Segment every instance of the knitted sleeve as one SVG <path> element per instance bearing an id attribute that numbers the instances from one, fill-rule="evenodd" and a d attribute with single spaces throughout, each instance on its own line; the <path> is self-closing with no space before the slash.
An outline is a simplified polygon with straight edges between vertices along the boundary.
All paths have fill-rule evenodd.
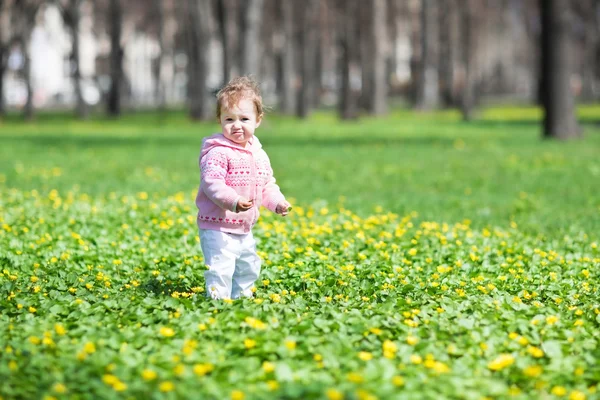
<path id="1" fill-rule="evenodd" d="M 240 196 L 233 188 L 227 185 L 225 179 L 227 174 L 228 164 L 228 159 L 226 153 L 219 148 L 211 150 L 200 159 L 201 179 L 201 189 L 212 202 L 224 209 L 234 211 Z"/>

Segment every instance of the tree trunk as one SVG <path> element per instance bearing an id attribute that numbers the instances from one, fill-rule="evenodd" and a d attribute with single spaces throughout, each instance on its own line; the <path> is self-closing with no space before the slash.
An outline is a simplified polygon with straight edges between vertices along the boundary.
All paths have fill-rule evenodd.
<path id="1" fill-rule="evenodd" d="M 234 0 L 218 0 L 217 6 L 219 31 L 221 36 L 223 55 L 223 86 L 229 81 L 239 68 L 240 60 L 235 58 L 236 50 L 236 38 L 239 34 L 236 16 L 239 12 L 238 7 L 238 2 Z"/>
<path id="2" fill-rule="evenodd" d="M 358 0 L 341 0 L 338 4 L 338 9 L 336 25 L 337 25 L 339 47 L 340 51 L 339 66 L 341 83 L 341 87 L 338 104 L 339 112 L 341 119 L 348 120 L 358 118 L 358 101 L 359 93 L 354 89 L 352 81 L 352 72 L 357 69 L 357 60 L 358 56 L 355 44 L 357 40 L 357 36 L 354 22 L 357 22 Z"/>
<path id="3" fill-rule="evenodd" d="M 5 69 L 6 69 L 4 42 L 0 42 L 0 119 L 5 116 L 5 109 L 3 85 L 4 81 L 3 81 Z"/>
<path id="4" fill-rule="evenodd" d="M 111 48 L 110 55 L 110 67 L 111 83 L 107 100 L 107 113 L 111 116 L 120 116 L 121 112 L 121 90 L 123 75 L 123 70 L 122 65 L 124 52 L 121 46 L 122 24 L 122 8 L 119 0 L 110 0 L 109 11 L 109 19 Z"/>
<path id="5" fill-rule="evenodd" d="M 438 75 L 437 66 L 437 43 L 438 41 L 437 0 L 423 0 L 421 12 L 421 50 L 420 77 L 417 88 L 416 108 L 423 110 L 429 110 L 437 107 L 439 100 Z"/>
<path id="6" fill-rule="evenodd" d="M 21 45 L 24 50 L 23 52 L 24 58 L 24 62 L 23 66 L 27 97 L 26 103 L 24 109 L 24 119 L 28 121 L 33 120 L 35 116 L 34 114 L 35 112 L 33 102 L 33 91 L 31 71 L 31 59 L 29 51 L 30 38 L 31 34 L 31 29 L 27 29 L 26 33 L 21 40 Z"/>
<path id="7" fill-rule="evenodd" d="M 475 98 L 475 86 L 473 74 L 473 52 L 474 42 L 473 38 L 474 18 L 473 4 L 468 0 L 463 0 L 461 3 L 461 57 L 464 71 L 462 85 L 462 90 L 460 104 L 461 112 L 464 120 L 469 121 L 473 118 L 473 114 Z"/>
<path id="8" fill-rule="evenodd" d="M 76 100 L 76 113 L 79 119 L 87 119 L 88 115 L 88 107 L 83 96 L 81 82 L 80 59 L 79 23 L 80 21 L 80 10 L 81 0 L 70 0 L 69 9 L 69 25 L 71 29 L 72 39 L 73 40 L 71 57 L 72 69 L 72 76 Z"/>
<path id="9" fill-rule="evenodd" d="M 598 90 L 596 83 L 596 54 L 599 50 L 599 41 L 598 37 L 599 33 L 596 23 L 596 12 L 600 13 L 600 10 L 596 10 L 597 4 L 600 4 L 597 0 L 588 0 L 585 4 L 587 13 L 584 18 L 584 26 L 585 32 L 584 36 L 583 51 L 584 62 L 582 68 L 582 88 L 581 99 L 587 102 L 591 102 L 595 101 Z"/>
<path id="10" fill-rule="evenodd" d="M 454 85 L 453 72 L 453 52 L 455 45 L 454 40 L 455 12 L 454 14 L 455 6 L 453 0 L 440 0 L 439 25 L 439 88 L 441 100 L 444 106 L 451 107 L 455 105 L 454 93 L 453 89 Z"/>
<path id="11" fill-rule="evenodd" d="M 572 45 L 570 36 L 571 22 L 571 13 L 569 0 L 540 0 L 542 28 L 542 80 L 544 84 L 543 93 L 543 105 L 545 112 L 543 127 L 543 134 L 544 138 L 567 139 L 581 136 L 581 131 L 576 120 L 573 94 L 570 85 L 570 77 L 571 71 L 570 60 L 571 56 L 570 51 Z"/>
<path id="12" fill-rule="evenodd" d="M 262 22 L 262 13 L 264 0 L 244 0 L 242 8 L 242 28 L 240 42 L 241 46 L 242 60 L 241 64 L 242 74 L 249 74 L 259 78 L 260 70 L 261 51 L 260 46 L 260 29 Z"/>
<path id="13" fill-rule="evenodd" d="M 5 109 L 3 85 L 4 74 L 6 69 L 8 52 L 6 51 L 8 43 L 8 38 L 4 36 L 5 31 L 2 29 L 0 29 L 0 120 L 5 114 Z M 3 19 L 4 7 L 4 0 L 0 0 L 0 19 Z"/>
<path id="14" fill-rule="evenodd" d="M 359 99 L 359 105 L 360 109 L 368 112 L 372 109 L 373 91 L 373 58 L 374 54 L 373 49 L 373 44 L 371 38 L 371 34 L 373 30 L 372 23 L 373 23 L 372 16 L 373 12 L 372 1 L 365 2 L 363 1 L 358 4 L 358 39 L 357 43 L 359 47 L 360 55 L 361 87 L 361 93 Z"/>
<path id="15" fill-rule="evenodd" d="M 186 31 L 188 59 L 188 97 L 190 104 L 189 115 L 194 120 L 213 119 L 215 115 L 211 113 L 207 99 L 206 82 L 208 71 L 208 45 L 210 38 L 209 26 L 211 14 L 210 3 L 203 0 L 188 0 L 188 18 Z"/>
<path id="16" fill-rule="evenodd" d="M 280 96 L 281 106 L 281 110 L 284 114 L 293 115 L 296 105 L 296 99 L 295 76 L 296 72 L 295 63 L 295 47 L 294 20 L 294 0 L 280 0 L 280 5 L 282 14 L 282 18 L 284 41 L 284 45 L 282 50 L 281 85 L 281 92 Z"/>
<path id="17" fill-rule="evenodd" d="M 154 10 L 156 14 L 156 21 L 158 49 L 158 54 L 153 61 L 153 77 L 155 84 L 155 98 L 159 109 L 164 110 L 166 106 L 165 87 L 162 77 L 162 66 L 165 49 L 164 38 L 164 15 L 163 0 L 154 0 Z"/>
<path id="18" fill-rule="evenodd" d="M 386 67 L 386 53 L 388 40 L 386 32 L 386 18 L 387 8 L 386 0 L 373 0 L 372 5 L 372 22 L 371 26 L 372 30 L 373 61 L 372 92 L 371 107 L 370 112 L 375 115 L 384 115 L 387 111 L 387 90 Z"/>
<path id="19" fill-rule="evenodd" d="M 315 85 L 314 67 L 316 47 L 317 41 L 315 29 L 308 29 L 304 28 L 301 33 L 301 43 L 299 64 L 301 69 L 301 85 L 298 95 L 297 116 L 301 118 L 307 118 L 310 113 Z M 304 9 L 301 12 L 301 19 L 303 20 L 301 26 L 306 27 L 314 27 L 316 20 L 318 9 L 318 0 L 307 0 L 302 4 Z"/>

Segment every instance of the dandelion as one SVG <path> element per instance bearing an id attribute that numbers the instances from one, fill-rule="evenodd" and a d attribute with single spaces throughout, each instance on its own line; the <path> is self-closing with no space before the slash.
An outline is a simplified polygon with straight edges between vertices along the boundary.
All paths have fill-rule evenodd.
<path id="1" fill-rule="evenodd" d="M 248 338 L 244 340 L 244 346 L 247 348 L 245 349 L 250 349 L 256 346 L 256 341 L 252 339 Z"/>
<path id="2" fill-rule="evenodd" d="M 262 369 L 267 373 L 273 372 L 275 369 L 275 365 L 272 363 L 268 361 L 264 361 L 262 365 Z"/>
<path id="3" fill-rule="evenodd" d="M 326 396 L 328 400 L 343 400 L 343 397 L 344 399 L 343 393 L 336 389 L 330 388 L 326 390 Z"/>
<path id="4" fill-rule="evenodd" d="M 368 361 L 372 359 L 373 357 L 372 353 L 368 352 L 366 352 L 362 351 L 358 353 L 358 357 L 362 360 L 364 361 Z"/>

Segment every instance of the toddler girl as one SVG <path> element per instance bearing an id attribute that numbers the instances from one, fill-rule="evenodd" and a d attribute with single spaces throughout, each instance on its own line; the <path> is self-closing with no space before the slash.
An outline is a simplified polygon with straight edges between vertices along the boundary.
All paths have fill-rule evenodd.
<path id="1" fill-rule="evenodd" d="M 239 77 L 231 80 L 217 95 L 217 117 L 223 131 L 203 139 L 200 159 L 201 181 L 196 200 L 198 211 L 197 220 L 202 251 L 208 269 L 205 273 L 207 294 L 214 299 L 235 299 L 241 296 L 253 297 L 254 283 L 259 277 L 261 261 L 256 252 L 256 244 L 251 231 L 259 216 L 259 209 L 261 205 L 285 217 L 291 207 L 275 182 L 269 159 L 254 132 L 260 125 L 263 115 L 262 99 L 257 83 L 248 77 Z"/>

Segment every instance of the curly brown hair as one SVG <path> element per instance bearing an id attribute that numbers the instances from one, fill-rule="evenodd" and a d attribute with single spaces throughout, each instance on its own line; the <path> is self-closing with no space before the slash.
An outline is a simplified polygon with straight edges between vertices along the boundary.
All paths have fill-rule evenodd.
<path id="1" fill-rule="evenodd" d="M 257 119 L 260 120 L 264 113 L 264 108 L 258 82 L 252 76 L 241 76 L 231 79 L 217 94 L 216 117 L 220 120 L 221 113 L 221 109 L 224 105 L 229 108 L 233 107 L 239 103 L 239 101 L 245 98 L 250 100 L 255 104 Z"/>

